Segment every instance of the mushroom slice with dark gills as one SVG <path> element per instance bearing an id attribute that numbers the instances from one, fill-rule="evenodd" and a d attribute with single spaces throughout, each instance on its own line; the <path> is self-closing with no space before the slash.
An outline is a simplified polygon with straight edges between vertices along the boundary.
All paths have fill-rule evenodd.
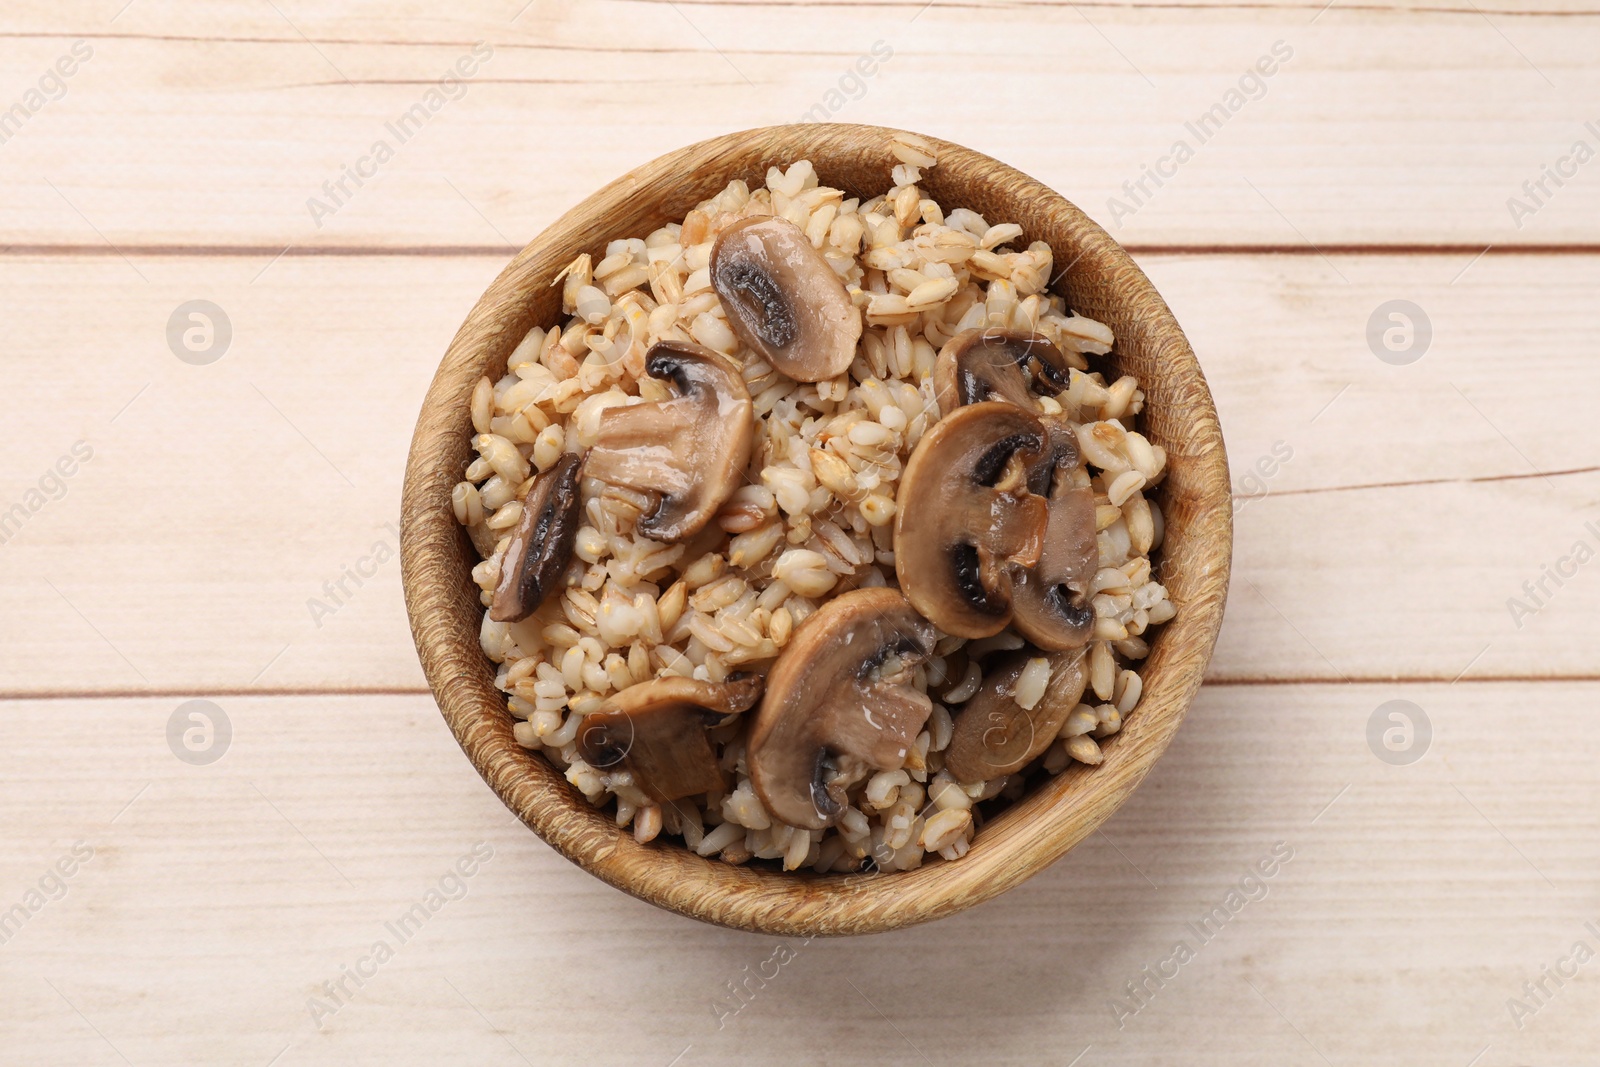
<path id="1" fill-rule="evenodd" d="M 721 232 L 713 248 L 709 265 L 712 284 L 726 312 L 729 325 L 741 341 L 786 376 L 805 382 L 819 382 L 843 374 L 854 360 L 863 321 L 841 279 L 800 228 L 780 216 L 755 216 L 738 221 Z"/>
<path id="2" fill-rule="evenodd" d="M 962 407 L 941 419 L 922 437 L 907 464 L 898 489 L 894 534 L 895 565 L 900 586 L 915 609 L 949 635 L 980 639 L 998 633 L 1012 619 L 1014 571 L 1035 566 L 1041 557 L 1047 518 L 1046 500 L 1029 490 L 1024 474 L 1046 454 L 1046 426 L 1033 414 L 1009 402 L 985 402 Z"/>
<path id="3" fill-rule="evenodd" d="M 663 803 L 725 788 L 725 783 L 706 729 L 750 708 L 760 697 L 764 681 L 759 675 L 735 673 L 719 684 L 682 677 L 657 678 L 623 689 L 582 720 L 578 736 L 578 751 L 586 762 L 600 770 L 629 770 L 637 786 L 654 800 Z"/>
<path id="4" fill-rule="evenodd" d="M 502 558 L 500 574 L 490 605 L 489 619 L 499 622 L 517 622 L 529 617 L 558 586 L 572 555 L 581 516 L 579 484 L 580 459 L 571 453 L 562 455 L 550 468 L 537 476 L 524 499 L 521 517 Z"/>
<path id="5" fill-rule="evenodd" d="M 1036 413 L 1041 410 L 1037 395 L 1045 391 L 1058 392 L 1068 387 L 1068 362 L 1056 346 L 1040 334 L 1004 330 L 992 327 L 970 329 L 957 334 L 943 346 L 934 367 L 935 394 L 942 413 L 946 415 L 961 406 L 992 400 L 1005 400 Z"/>
<path id="6" fill-rule="evenodd" d="M 1084 648 L 1044 655 L 1030 649 L 1009 653 L 986 671 L 981 687 L 961 708 L 955 719 L 951 741 L 945 752 L 945 767 L 957 781 L 968 784 L 986 781 L 1017 772 L 1043 752 L 1055 740 L 1064 722 L 1078 704 L 1088 681 Z M 1037 674 L 1048 672 L 1042 683 Z"/>
<path id="7" fill-rule="evenodd" d="M 1076 477 L 1082 462 L 1073 428 L 1063 420 L 1046 420 L 1049 446 L 1046 457 L 1029 471 L 1029 490 L 1047 499 L 1048 515 L 1040 560 L 1033 569 L 1018 573 L 1013 588 L 1013 627 L 1027 639 L 1043 649 L 1059 651 L 1086 645 L 1093 632 L 1092 584 L 1100 563 L 1095 521 L 1096 508 L 1092 490 Z"/>
<path id="8" fill-rule="evenodd" d="M 644 361 L 648 375 L 667 381 L 673 393 L 669 399 L 609 408 L 601 413 L 597 439 L 585 458 L 584 476 L 648 494 L 657 500 L 654 510 L 640 516 L 636 529 L 643 535 L 662 542 L 684 542 L 699 533 L 742 482 L 754 435 L 753 404 L 740 374 L 730 362 L 709 349 L 688 342 L 664 341 L 653 344 Z"/>
<path id="9" fill-rule="evenodd" d="M 900 768 L 933 707 L 928 696 L 911 685 L 913 671 L 931 655 L 937 635 L 932 624 L 918 615 L 899 592 L 885 588 L 851 590 L 826 603 L 801 624 L 767 676 L 767 690 L 747 737 L 747 763 L 753 788 L 768 812 L 782 823 L 813 831 L 832 825 L 847 805 L 847 791 L 873 771 Z"/>

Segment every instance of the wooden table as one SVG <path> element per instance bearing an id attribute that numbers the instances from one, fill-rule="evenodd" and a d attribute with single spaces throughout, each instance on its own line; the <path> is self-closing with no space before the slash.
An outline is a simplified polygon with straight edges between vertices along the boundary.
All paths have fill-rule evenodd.
<path id="1" fill-rule="evenodd" d="M 1600 493 L 1596 292 L 1600 276 L 1600 11 L 1587 0 L 1546 0 L 1537 14 L 1501 6 L 1367 3 L 753 2 L 309 0 L 14 2 L 1 18 L 0 149 L 4 350 L 0 660 L 0 1059 L 17 1064 L 696 1063 L 1514 1064 L 1594 1062 L 1600 1021 L 1600 732 L 1595 725 Z M 1236 582 L 1209 681 L 1166 759 L 1104 831 L 1024 888 L 955 919 L 886 936 L 804 944 L 708 928 L 635 902 L 567 864 L 513 820 L 460 756 L 425 690 L 403 614 L 394 532 L 404 452 L 426 382 L 458 323 L 513 250 L 600 183 L 683 142 L 808 114 L 923 129 L 1003 158 L 1063 191 L 1126 242 L 1169 300 L 1209 372 L 1238 480 Z"/>

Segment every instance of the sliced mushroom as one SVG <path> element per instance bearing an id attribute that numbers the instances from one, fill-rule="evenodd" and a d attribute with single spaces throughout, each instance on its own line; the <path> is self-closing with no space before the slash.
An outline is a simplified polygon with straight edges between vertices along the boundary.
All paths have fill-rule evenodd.
<path id="1" fill-rule="evenodd" d="M 1012 616 L 1014 569 L 1034 566 L 1040 560 L 1047 518 L 1046 500 L 1028 490 L 1018 467 L 1030 468 L 1044 456 L 1047 430 L 1041 420 L 1023 409 L 1007 402 L 986 402 L 965 406 L 942 418 L 922 438 L 906 465 L 897 495 L 894 546 L 898 582 L 913 606 L 946 633 L 974 639 L 993 635 L 1003 629 Z"/>
<path id="2" fill-rule="evenodd" d="M 767 676 L 767 691 L 747 737 L 747 757 L 752 785 L 768 812 L 787 825 L 815 831 L 833 824 L 846 806 L 848 789 L 874 770 L 899 769 L 933 707 L 927 695 L 911 686 L 913 670 L 931 655 L 936 637 L 934 627 L 915 612 L 904 597 L 890 588 L 852 590 L 830 601 L 803 622 Z"/>
<path id="3" fill-rule="evenodd" d="M 503 535 L 503 531 L 489 529 L 485 523 L 480 521 L 466 527 L 469 538 L 481 558 L 486 560 L 492 556 L 497 548 Z"/>
<path id="4" fill-rule="evenodd" d="M 1029 470 L 1029 489 L 1048 500 L 1048 515 L 1042 552 L 1037 567 L 1017 574 L 1013 590 L 1013 625 L 1022 635 L 1041 648 L 1058 651 L 1081 647 L 1091 638 L 1094 622 L 1091 587 L 1099 562 L 1093 490 L 1074 486 L 1073 475 L 1082 462 L 1073 427 L 1063 421 L 1048 421 L 1049 450 L 1046 459 Z"/>
<path id="5" fill-rule="evenodd" d="M 1078 704 L 1088 680 L 1084 648 L 1042 656 L 1050 672 L 1041 697 L 1028 709 L 1018 704 L 1015 698 L 1019 680 L 1039 653 L 1025 649 L 1008 654 L 986 673 L 978 692 L 964 704 L 956 718 L 951 741 L 945 752 L 945 767 L 957 781 L 970 784 L 1016 773 L 1053 743 L 1063 723 Z"/>
<path id="6" fill-rule="evenodd" d="M 500 574 L 488 613 L 492 621 L 513 622 L 528 618 L 557 587 L 570 560 L 581 519 L 579 483 L 580 459 L 569 452 L 536 478 L 525 497 L 520 518 L 502 560 Z"/>
<path id="7" fill-rule="evenodd" d="M 654 509 L 638 518 L 637 532 L 660 542 L 682 542 L 697 534 L 741 483 L 755 433 L 752 401 L 738 370 L 717 353 L 693 343 L 664 341 L 653 344 L 644 361 L 649 375 L 669 381 L 675 395 L 666 400 L 608 408 L 601 413 L 597 438 L 585 461 L 585 476 L 645 493 L 657 500 Z"/>
<path id="8" fill-rule="evenodd" d="M 942 414 L 949 415 L 956 407 L 992 400 L 1005 400 L 1036 413 L 1041 410 L 1037 395 L 1045 387 L 1057 392 L 1067 387 L 1069 365 L 1057 347 L 1047 338 L 1039 334 L 1003 330 L 991 327 L 967 329 L 949 340 L 941 350 L 933 371 L 936 395 Z"/>
<path id="9" fill-rule="evenodd" d="M 838 275 L 799 227 L 781 217 L 755 216 L 738 221 L 720 234 L 713 248 L 709 264 L 712 284 L 725 309 L 729 324 L 740 340 L 785 375 L 803 382 L 819 382 L 843 374 L 854 360 L 863 320 Z"/>
<path id="10" fill-rule="evenodd" d="M 578 736 L 578 751 L 587 764 L 603 770 L 627 769 L 641 790 L 660 803 L 722 789 L 725 783 L 706 730 L 728 716 L 748 710 L 762 694 L 763 678 L 753 674 L 734 674 L 721 684 L 675 676 L 655 679 L 623 689 L 583 719 Z"/>

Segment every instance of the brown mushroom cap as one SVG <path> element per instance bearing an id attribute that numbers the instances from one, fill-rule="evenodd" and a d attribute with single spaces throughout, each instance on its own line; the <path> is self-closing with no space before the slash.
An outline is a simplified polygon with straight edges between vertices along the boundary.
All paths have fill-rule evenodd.
<path id="1" fill-rule="evenodd" d="M 1005 400 L 1037 413 L 1041 408 L 1036 395 L 1045 389 L 1057 392 L 1067 387 L 1069 363 L 1054 344 L 1042 335 L 988 327 L 965 330 L 952 338 L 942 347 L 933 371 L 936 397 L 942 413 L 946 416 L 958 407 L 990 400 Z"/>
<path id="2" fill-rule="evenodd" d="M 1038 417 L 1008 402 L 985 402 L 962 407 L 941 419 L 922 437 L 907 464 L 898 489 L 894 534 L 896 570 L 900 586 L 914 607 L 947 634 L 971 638 L 990 637 L 1005 627 L 1013 612 L 1013 568 L 1034 566 L 1040 557 L 1047 518 L 1046 502 L 1008 473 L 1018 460 L 1030 467 L 1041 459 L 1046 446 L 1046 429 Z"/>
<path id="3" fill-rule="evenodd" d="M 1094 615 L 1090 591 L 1099 563 L 1093 490 L 1074 486 L 1072 476 L 1082 461 L 1073 428 L 1064 421 L 1047 422 L 1050 447 L 1045 462 L 1038 463 L 1029 473 L 1030 490 L 1048 500 L 1048 515 L 1042 552 L 1036 568 L 1018 573 L 1013 588 L 1013 625 L 1023 636 L 1041 648 L 1058 651 L 1077 648 L 1087 643 L 1093 633 Z"/>
<path id="4" fill-rule="evenodd" d="M 525 498 L 520 519 L 502 560 L 500 575 L 490 604 L 489 619 L 500 622 L 513 622 L 528 618 L 557 586 L 570 560 L 581 518 L 579 483 L 580 458 L 567 452 L 554 465 L 536 477 Z"/>
<path id="5" fill-rule="evenodd" d="M 726 312 L 728 323 L 740 340 L 785 375 L 803 382 L 819 382 L 843 374 L 854 360 L 863 320 L 838 275 L 799 227 L 779 216 L 754 216 L 738 221 L 721 232 L 713 248 L 709 264 L 712 284 Z"/>
<path id="6" fill-rule="evenodd" d="M 961 783 L 977 783 L 1017 772 L 1044 751 L 1056 737 L 1063 723 L 1078 704 L 1088 682 L 1084 648 L 1047 655 L 1051 673 L 1042 697 L 1031 710 L 1022 708 L 1013 697 L 1022 671 L 1038 654 L 1027 649 L 1011 653 L 985 673 L 982 685 L 957 714 L 950 743 L 945 752 L 945 769 Z"/>
<path id="7" fill-rule="evenodd" d="M 910 673 L 931 654 L 937 634 L 900 593 L 886 587 L 850 591 L 826 603 L 801 624 L 767 676 L 767 690 L 747 737 L 747 758 L 752 786 L 769 813 L 787 825 L 813 830 L 831 826 L 847 805 L 846 791 L 871 771 L 899 768 L 933 707 L 927 695 L 910 686 Z M 894 673 L 883 674 L 887 663 Z"/>
<path id="8" fill-rule="evenodd" d="M 682 542 L 698 533 L 742 482 L 754 435 L 753 404 L 738 370 L 716 352 L 692 343 L 662 340 L 651 347 L 644 362 L 649 375 L 669 381 L 675 394 L 670 399 L 605 409 L 601 414 L 597 439 L 585 458 L 585 476 L 650 494 L 658 500 L 655 509 L 637 520 L 637 532 L 660 542 Z"/>
<path id="9" fill-rule="evenodd" d="M 578 749 L 586 763 L 603 770 L 625 767 L 633 776 L 635 784 L 653 799 L 663 803 L 724 788 L 725 782 L 705 730 L 724 716 L 746 711 L 760 696 L 764 682 L 759 675 L 739 673 L 719 684 L 682 677 L 665 677 L 643 682 L 622 690 L 584 718 L 578 736 Z"/>

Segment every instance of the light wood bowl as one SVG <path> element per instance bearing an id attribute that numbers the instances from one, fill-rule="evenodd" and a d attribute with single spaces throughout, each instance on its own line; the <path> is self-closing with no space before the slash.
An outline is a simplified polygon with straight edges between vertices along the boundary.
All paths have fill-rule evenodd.
<path id="1" fill-rule="evenodd" d="M 1142 431 L 1167 451 L 1169 472 L 1157 495 L 1167 522 L 1161 572 L 1179 611 L 1154 633 L 1140 704 L 1119 734 L 1107 740 L 1101 766 L 1077 766 L 1033 786 L 1027 795 L 982 827 L 968 855 L 955 863 L 934 859 L 915 871 L 865 875 L 822 875 L 731 865 L 697 856 L 673 839 L 640 845 L 604 811 L 593 808 L 551 765 L 514 742 L 511 717 L 478 641 L 482 609 L 469 573 L 477 557 L 452 512 L 451 493 L 470 459 L 470 395 L 481 375 L 501 376 L 508 354 L 532 326 L 552 326 L 561 311 L 553 276 L 581 252 L 600 258 L 608 240 L 643 236 L 683 215 L 737 177 L 758 188 L 769 165 L 810 159 L 824 183 L 868 198 L 890 187 L 889 129 L 841 124 L 810 124 L 766 128 L 719 137 L 670 153 L 620 178 L 574 207 L 516 256 L 475 306 L 445 355 L 423 404 L 409 456 L 403 495 L 402 574 L 410 620 L 422 664 L 443 715 L 472 764 L 513 812 L 560 853 L 608 883 L 660 907 L 724 926 L 791 936 L 863 934 L 945 917 L 1008 890 L 1076 846 L 1121 805 L 1167 747 L 1199 686 L 1219 628 L 1228 584 L 1232 537 L 1230 479 L 1216 413 L 1197 359 L 1161 296 L 1121 247 L 1075 206 L 1041 183 L 982 154 L 932 138 L 940 159 L 919 184 L 947 210 L 960 206 L 1024 227 L 1023 242 L 1042 239 L 1052 247 L 1059 276 L 1053 286 L 1074 309 L 1108 324 L 1115 331 L 1114 369 L 1136 375 L 1147 394 Z"/>

